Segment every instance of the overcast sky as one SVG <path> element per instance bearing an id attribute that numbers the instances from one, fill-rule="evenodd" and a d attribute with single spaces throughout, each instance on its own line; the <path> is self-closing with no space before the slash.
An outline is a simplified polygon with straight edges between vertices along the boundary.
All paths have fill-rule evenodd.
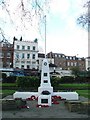
<path id="1" fill-rule="evenodd" d="M 86 0 L 50 0 L 52 1 L 50 4 L 50 11 L 47 15 L 46 25 L 47 31 L 46 30 L 47 35 L 46 37 L 47 49 L 47 53 L 52 51 L 53 52 L 58 53 L 62 53 L 69 56 L 75 56 L 75 55 L 79 57 L 87 57 L 88 55 L 88 34 L 87 30 L 86 30 L 79 25 L 77 23 L 77 18 L 78 18 L 80 14 L 81 14 L 86 10 L 83 8 L 83 4 L 84 4 Z M 30 25 L 31 24 L 26 22 L 25 25 L 27 26 L 27 30 L 20 26 L 22 26 L 19 18 L 20 15 L 18 10 L 18 12 L 19 16 L 18 15 L 14 16 L 12 13 L 12 17 L 15 21 L 15 24 L 11 23 L 8 15 L 5 11 L 5 10 L 0 7 L 0 25 L 3 29 L 6 35 L 10 42 L 12 42 L 13 36 L 15 36 L 19 39 L 22 34 L 23 39 L 32 41 L 33 40 L 38 37 L 39 52 L 44 52 L 44 45 L 45 41 L 44 36 L 44 23 L 41 24 L 39 29 L 40 31 L 39 33 L 36 25 L 37 27 L 37 20 L 35 19 L 33 19 L 33 24 L 35 25 L 31 27 Z M 11 13 L 16 12 L 13 10 L 21 6 L 17 6 L 18 3 L 16 1 L 18 0 L 8 0 L 6 1 L 11 1 L 11 6 L 8 8 L 13 12 Z M 18 30 L 16 30 L 16 26 L 19 26 Z"/>

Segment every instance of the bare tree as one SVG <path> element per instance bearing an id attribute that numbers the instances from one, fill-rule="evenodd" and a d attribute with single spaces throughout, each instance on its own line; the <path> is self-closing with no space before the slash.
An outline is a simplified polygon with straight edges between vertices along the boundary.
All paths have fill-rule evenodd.
<path id="1" fill-rule="evenodd" d="M 52 1 L 50 0 L 1 0 L 0 3 L 0 7 L 2 7 L 2 10 L 5 11 L 5 12 L 9 18 L 9 24 L 12 24 L 18 32 L 20 30 L 22 31 L 26 29 L 27 31 L 29 27 L 34 26 L 35 28 L 35 23 L 37 27 L 40 28 L 40 25 L 42 21 L 43 23 L 43 18 L 45 14 L 49 12 L 49 6 L 50 8 L 49 3 Z M 6 24 L 7 24 L 7 20 L 6 20 L 2 18 L 3 19 L 3 23 Z M 2 29 L 4 28 L 1 28 L 1 25 L 0 28 Z"/>
<path id="2" fill-rule="evenodd" d="M 90 0 L 86 2 L 83 7 L 87 9 L 87 12 L 82 14 L 77 20 L 78 24 L 81 24 L 82 26 L 83 27 L 89 31 L 90 31 Z"/>

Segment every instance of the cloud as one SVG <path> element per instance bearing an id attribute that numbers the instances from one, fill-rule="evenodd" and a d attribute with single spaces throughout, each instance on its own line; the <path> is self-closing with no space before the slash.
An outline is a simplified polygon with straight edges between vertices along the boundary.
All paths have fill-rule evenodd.
<path id="1" fill-rule="evenodd" d="M 82 13 L 83 9 L 82 7 L 85 2 L 85 0 L 79 0 L 80 1 L 76 0 L 77 1 L 69 0 L 63 0 L 63 2 L 62 2 L 59 0 L 56 1 L 54 0 L 54 3 L 53 1 L 51 8 L 52 6 L 52 19 L 51 21 L 53 21 L 53 15 L 56 16 L 60 16 L 63 18 L 58 17 L 58 20 L 52 24 L 52 22 L 51 22 L 51 26 L 49 25 L 53 31 L 51 29 L 51 33 L 47 34 L 47 52 L 53 51 L 54 52 L 63 53 L 69 55 L 75 55 L 79 54 L 79 56 L 84 57 L 86 57 L 88 54 L 88 39 L 87 30 L 86 32 L 83 28 L 79 28 L 81 27 L 77 25 L 76 21 L 78 16 Z M 61 23 L 62 24 L 63 24 L 60 28 L 60 21 Z M 49 23 L 47 24 L 50 24 L 50 19 L 49 18 Z M 53 24 L 55 25 L 57 26 L 53 26 Z M 83 3 L 81 2 L 83 1 Z M 56 6 L 58 7 L 55 7 Z M 65 26 L 64 24 L 65 23 Z"/>
<path id="2" fill-rule="evenodd" d="M 86 0 L 52 0 L 50 6 L 51 9 L 49 14 L 47 15 L 51 17 L 47 17 L 47 52 L 53 51 L 52 52 L 62 53 L 68 55 L 74 55 L 79 54 L 79 56 L 87 56 L 88 52 L 87 53 L 88 36 L 86 31 L 78 26 L 77 27 L 76 21 L 77 17 L 85 10 L 82 7 L 85 1 Z M 41 31 L 41 35 L 40 34 L 38 30 L 38 21 L 35 17 L 33 20 L 33 26 L 30 25 L 30 22 L 25 21 L 25 18 L 22 26 L 20 15 L 21 17 L 21 13 L 20 9 L 18 10 L 16 9 L 20 7 L 18 4 L 21 2 L 17 0 L 17 2 L 14 0 L 7 0 L 7 2 L 10 1 L 10 6 L 8 6 L 8 8 L 11 12 L 11 16 L 15 22 L 14 24 L 11 24 L 8 14 L 5 11 L 5 9 L 0 11 L 0 19 L 5 21 L 8 23 L 0 24 L 0 26 L 2 26 L 3 27 L 5 32 L 12 42 L 13 36 L 20 38 L 21 34 L 23 37 L 23 39 L 28 40 L 32 40 L 36 38 L 40 39 L 39 40 L 39 50 L 42 52 L 44 52 L 45 45 L 43 44 L 45 43 L 44 38 L 44 23 L 42 26 Z M 15 13 L 14 15 L 15 9 L 17 13 L 17 14 Z M 27 26 L 25 27 L 25 29 L 23 25 Z M 29 5 L 27 8 L 30 7 Z M 28 5 L 24 4 L 26 5 L 25 7 Z M 24 1 L 25 3 L 25 0 Z M 19 27 L 16 27 L 17 26 Z M 41 36 L 42 35 L 42 38 Z"/>
<path id="3" fill-rule="evenodd" d="M 80 57 L 86 57 L 88 54 L 88 36 L 87 31 L 84 30 L 78 26 L 76 26 L 75 21 L 74 23 L 73 19 L 70 19 L 66 22 L 68 23 L 66 27 L 64 32 L 62 34 L 57 32 L 56 34 L 56 32 L 48 35 L 47 38 L 47 52 L 51 51 L 61 53 L 68 55 L 73 55 L 73 56 L 77 54 L 79 54 Z"/>
<path id="4" fill-rule="evenodd" d="M 59 0 L 55 1 L 57 0 L 52 0 L 50 7 L 53 14 L 54 12 L 54 14 L 61 13 L 66 13 L 68 10 L 70 5 L 68 1 L 69 0 L 64 0 L 60 1 L 62 0 Z"/>

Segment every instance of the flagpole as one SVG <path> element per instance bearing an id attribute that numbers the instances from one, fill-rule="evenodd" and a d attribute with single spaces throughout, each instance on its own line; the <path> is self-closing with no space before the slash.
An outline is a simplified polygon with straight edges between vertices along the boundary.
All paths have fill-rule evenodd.
<path id="1" fill-rule="evenodd" d="M 46 15 L 44 16 L 45 18 L 45 59 L 46 57 Z"/>

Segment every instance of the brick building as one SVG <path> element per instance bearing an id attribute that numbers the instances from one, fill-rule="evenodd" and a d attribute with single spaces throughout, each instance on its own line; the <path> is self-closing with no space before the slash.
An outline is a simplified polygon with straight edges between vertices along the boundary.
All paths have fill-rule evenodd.
<path id="1" fill-rule="evenodd" d="M 38 69 L 41 70 L 42 68 L 42 62 L 45 57 L 45 54 L 43 53 L 38 53 Z M 47 58 L 48 60 L 49 65 L 50 64 L 54 64 L 54 59 L 52 58 Z"/>
<path id="2" fill-rule="evenodd" d="M 12 68 L 13 66 L 13 44 L 10 43 L 6 40 L 2 41 L 0 43 L 0 68 Z"/>
<path id="3" fill-rule="evenodd" d="M 59 53 L 55 53 L 51 52 L 47 54 L 47 57 L 50 58 L 54 58 L 54 64 L 58 67 L 59 67 L 64 70 L 68 70 L 72 68 L 73 67 L 78 66 L 82 72 L 83 71 L 85 70 L 85 59 L 84 58 L 80 58 L 75 56 L 67 56 L 63 54 Z"/>
<path id="4" fill-rule="evenodd" d="M 42 61 L 45 57 L 46 56 L 42 53 L 38 53 L 38 42 L 37 40 L 31 41 L 23 41 L 22 39 L 18 40 L 14 37 L 14 39 L 13 44 L 12 44 L 7 41 L 1 41 L 0 44 L 0 68 L 18 68 L 22 69 L 20 68 L 27 69 L 37 69 L 41 70 L 42 62 Z M 84 58 L 80 58 L 75 56 L 66 56 L 65 54 L 57 53 L 56 53 L 51 52 L 47 54 L 47 56 L 49 63 L 55 64 L 57 67 L 63 70 L 69 70 L 73 67 L 77 66 L 81 69 L 79 70 L 85 70 L 86 66 L 85 60 Z"/>

